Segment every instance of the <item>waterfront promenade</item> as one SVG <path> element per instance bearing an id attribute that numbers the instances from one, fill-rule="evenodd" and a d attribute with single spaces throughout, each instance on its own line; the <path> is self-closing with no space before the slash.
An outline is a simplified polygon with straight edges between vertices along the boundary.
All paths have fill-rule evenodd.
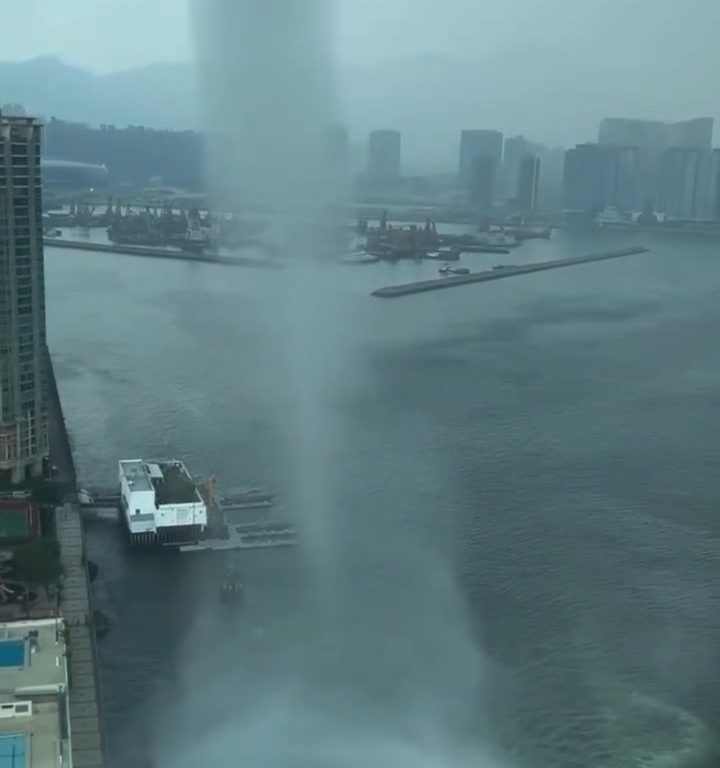
<path id="1" fill-rule="evenodd" d="M 61 559 L 63 570 L 63 584 L 59 604 L 68 632 L 68 666 L 70 682 L 69 701 L 73 767 L 78 768 L 103 768 L 103 744 L 101 692 L 96 650 L 94 625 L 81 516 L 76 494 L 76 478 L 71 449 L 51 360 L 48 354 L 49 421 L 51 460 L 55 466 L 64 496 L 64 501 L 55 511 L 56 534 L 61 547 Z"/>

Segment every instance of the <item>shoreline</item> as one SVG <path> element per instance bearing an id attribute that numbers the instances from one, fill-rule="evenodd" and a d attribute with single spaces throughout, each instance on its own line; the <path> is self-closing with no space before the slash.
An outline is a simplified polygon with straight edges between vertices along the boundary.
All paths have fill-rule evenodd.
<path id="1" fill-rule="evenodd" d="M 122 245 L 110 243 L 95 243 L 87 241 L 72 241 L 59 238 L 43 238 L 44 248 L 68 249 L 118 254 L 139 257 L 214 264 L 233 266 L 255 267 L 265 269 L 276 269 L 282 267 L 280 263 L 260 258 L 236 256 L 229 256 L 213 252 L 193 252 L 146 246 L 140 246 Z"/>
<path id="2" fill-rule="evenodd" d="M 70 725 L 73 765 L 85 768 L 104 768 L 105 741 L 102 712 L 102 694 L 91 591 L 86 559 L 83 523 L 77 498 L 75 466 L 51 356 L 46 349 L 46 365 L 48 381 L 48 411 L 51 463 L 58 467 L 61 487 L 65 490 L 64 503 L 55 509 L 57 539 L 60 544 L 64 575 L 60 599 L 61 614 L 65 621 L 68 635 L 69 705 Z"/>

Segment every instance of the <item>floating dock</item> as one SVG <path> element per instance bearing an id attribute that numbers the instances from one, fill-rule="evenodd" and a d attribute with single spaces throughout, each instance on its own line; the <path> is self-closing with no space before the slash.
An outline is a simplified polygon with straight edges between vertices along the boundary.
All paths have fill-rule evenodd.
<path id="1" fill-rule="evenodd" d="M 372 295 L 381 298 L 396 298 L 414 294 L 446 289 L 471 284 L 491 281 L 538 272 L 564 268 L 578 265 L 615 259 L 650 252 L 647 247 L 632 247 L 623 249 L 587 255 L 566 259 L 561 259 L 522 265 L 505 265 L 486 271 L 472 273 L 468 275 L 458 275 L 445 278 L 433 279 L 385 287 L 375 290 Z"/>
<path id="2" fill-rule="evenodd" d="M 179 547 L 179 551 L 184 553 L 208 551 L 224 551 L 291 547 L 297 545 L 297 535 L 294 526 L 286 523 L 267 522 L 244 525 L 228 525 L 226 537 L 207 538 L 194 543 L 183 544 Z"/>
<path id="3" fill-rule="evenodd" d="M 272 520 L 264 516 L 262 510 L 274 506 L 274 495 L 257 489 L 243 489 L 232 491 L 224 496 L 216 496 L 214 488 L 214 476 L 201 488 L 208 505 L 208 529 L 205 536 L 196 541 L 183 543 L 179 548 L 180 552 L 224 551 L 291 547 L 297 544 L 297 534 L 293 525 L 284 521 Z M 248 512 L 256 512 L 248 517 Z"/>
<path id="4" fill-rule="evenodd" d="M 234 256 L 209 251 L 195 252 L 169 248 L 146 246 L 123 245 L 112 243 L 97 243 L 86 241 L 74 241 L 56 238 L 43 238 L 44 248 L 57 248 L 110 253 L 150 258 L 155 258 L 193 262 L 197 262 L 271 269 L 282 267 L 280 263 L 261 258 Z"/>

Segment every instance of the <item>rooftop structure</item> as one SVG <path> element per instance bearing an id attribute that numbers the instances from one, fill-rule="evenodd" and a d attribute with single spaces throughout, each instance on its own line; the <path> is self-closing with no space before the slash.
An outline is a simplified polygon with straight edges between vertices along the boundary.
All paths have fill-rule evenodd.
<path id="1" fill-rule="evenodd" d="M 207 524 L 207 507 L 184 463 L 176 460 L 150 461 L 137 459 L 119 461 L 119 477 L 122 509 L 133 543 L 165 543 L 197 539 L 204 531 Z"/>
<path id="2" fill-rule="evenodd" d="M 67 701 L 68 679 L 63 623 L 61 619 L 44 619 L 0 624 L 0 768 L 55 768 L 71 766 L 70 731 Z"/>

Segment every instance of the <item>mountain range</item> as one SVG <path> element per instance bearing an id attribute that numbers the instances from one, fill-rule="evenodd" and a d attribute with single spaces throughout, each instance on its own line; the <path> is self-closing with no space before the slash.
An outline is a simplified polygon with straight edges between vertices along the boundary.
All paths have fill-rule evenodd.
<path id="1" fill-rule="evenodd" d="M 720 85 L 713 79 L 694 77 L 705 61 L 703 50 L 668 61 L 661 71 L 640 71 L 621 50 L 600 62 L 567 49 L 524 47 L 473 60 L 441 56 L 414 57 L 341 68 L 338 73 L 344 121 L 348 125 L 352 143 L 361 148 L 369 129 L 392 126 L 403 131 L 403 158 L 410 164 L 424 170 L 455 167 L 459 130 L 464 127 L 490 127 L 502 130 L 508 135 L 520 133 L 548 145 L 567 145 L 596 139 L 599 119 L 609 115 L 678 120 L 700 115 L 714 116 L 720 103 Z M 96 74 L 67 63 L 57 57 L 49 56 L 21 62 L 0 62 L 0 103 L 21 103 L 30 114 L 93 124 L 137 125 L 173 129 L 196 128 L 202 126 L 194 67 L 187 63 L 160 63 L 108 74 Z"/>

